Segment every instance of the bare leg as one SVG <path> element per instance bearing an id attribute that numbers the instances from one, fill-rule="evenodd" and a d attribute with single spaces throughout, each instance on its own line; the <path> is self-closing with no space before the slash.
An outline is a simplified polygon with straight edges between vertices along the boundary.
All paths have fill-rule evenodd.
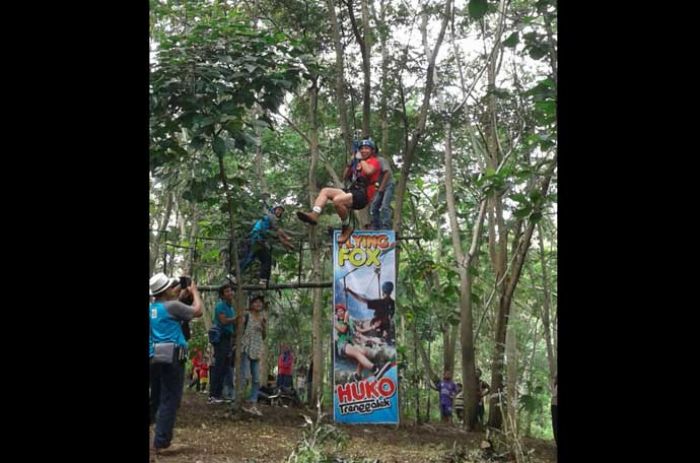
<path id="1" fill-rule="evenodd" d="M 332 201 L 339 216 L 343 219 L 339 208 L 343 208 L 345 210 L 345 214 L 347 217 L 347 210 L 352 206 L 352 194 L 344 192 L 343 190 L 336 188 L 332 188 L 326 187 L 321 190 L 313 205 L 322 209 L 327 203 L 328 201 Z"/>
<path id="2" fill-rule="evenodd" d="M 338 204 L 334 203 L 335 208 L 336 212 L 343 222 L 348 216 L 349 210 L 349 208 L 341 204 Z M 351 196 L 351 200 L 352 202 L 352 198 Z"/>
<path id="3" fill-rule="evenodd" d="M 367 369 L 370 370 L 374 367 L 373 363 L 367 358 L 362 350 L 355 346 L 348 344 L 345 348 L 345 354 L 350 357 L 356 360 L 358 364 Z"/>
<path id="4" fill-rule="evenodd" d="M 328 201 L 332 201 L 341 220 L 346 221 L 348 216 L 347 211 L 352 205 L 352 194 L 346 193 L 342 190 L 337 188 L 327 188 L 322 189 L 314 202 L 314 205 L 311 212 L 297 211 L 296 216 L 302 221 L 311 225 L 317 225 L 318 219 Z"/>

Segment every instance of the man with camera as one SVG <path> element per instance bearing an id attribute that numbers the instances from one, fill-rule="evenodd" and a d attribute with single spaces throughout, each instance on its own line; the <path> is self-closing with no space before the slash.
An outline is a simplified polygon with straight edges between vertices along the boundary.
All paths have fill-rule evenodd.
<path id="1" fill-rule="evenodd" d="M 150 329 L 149 346 L 151 401 L 151 421 L 155 421 L 155 435 L 152 446 L 157 454 L 163 449 L 170 447 L 177 410 L 181 400 L 184 384 L 185 363 L 187 356 L 187 343 L 180 323 L 203 315 L 203 302 L 196 286 L 191 280 L 188 289 L 193 298 L 193 305 L 187 305 L 178 300 L 182 287 L 179 279 L 167 277 L 164 273 L 159 273 L 150 278 L 150 294 L 154 299 L 150 306 Z"/>

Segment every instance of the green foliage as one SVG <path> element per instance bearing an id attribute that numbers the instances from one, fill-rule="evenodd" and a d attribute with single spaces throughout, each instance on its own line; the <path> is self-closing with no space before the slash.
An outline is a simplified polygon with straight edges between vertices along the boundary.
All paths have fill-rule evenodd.
<path id="1" fill-rule="evenodd" d="M 518 31 L 514 32 L 503 41 L 503 45 L 506 47 L 512 48 L 516 46 L 519 41 L 519 36 Z"/>
<path id="2" fill-rule="evenodd" d="M 167 242 L 196 246 L 196 277 L 203 283 L 215 283 L 224 277 L 221 250 L 229 243 L 212 239 L 229 235 L 228 208 L 217 161 L 222 157 L 230 195 L 234 202 L 237 237 L 245 236 L 263 209 L 262 192 L 270 193 L 269 203 L 282 202 L 288 206 L 281 225 L 293 235 L 295 244 L 305 243 L 300 280 L 307 280 L 312 263 L 307 241 L 308 228 L 294 219 L 294 209 L 308 206 L 309 144 L 302 134 L 310 135 L 309 78 L 319 76 L 318 137 L 321 160 L 314 175 L 319 188 L 331 183 L 324 162 L 338 173 L 348 160 L 340 134 L 333 82 L 337 74 L 324 5 L 300 1 L 265 0 L 258 4 L 260 18 L 254 29 L 248 11 L 220 3 L 151 1 L 151 35 L 154 45 L 150 93 L 150 166 L 154 184 L 149 207 L 158 225 L 165 210 L 165 191 L 173 192 L 176 204 L 169 222 L 172 226 L 176 212 L 186 227 L 167 226 Z M 549 67 L 550 42 L 542 21 L 555 19 L 554 1 L 510 1 L 503 36 L 505 55 L 495 86 L 489 92 L 483 78 L 462 110 L 452 121 L 454 184 L 457 219 L 464 253 L 468 248 L 480 201 L 486 196 L 502 201 L 510 249 L 516 218 L 541 224 L 550 286 L 556 288 L 556 220 L 549 205 L 557 201 L 556 184 L 545 197 L 531 188 L 542 178 L 542 158 L 556 150 L 556 85 Z M 416 355 L 413 328 L 435 371 L 443 370 L 444 330 L 460 322 L 458 269 L 447 214 L 444 165 L 445 123 L 431 110 L 411 168 L 402 215 L 401 235 L 421 237 L 420 241 L 402 241 L 397 282 L 397 327 L 403 316 L 397 347 L 404 413 L 413 419 L 418 401 L 420 418 L 439 418 L 437 394 L 425 384 L 422 361 Z M 373 68 L 371 129 L 375 140 L 381 140 L 380 97 L 387 98 L 387 153 L 399 167 L 405 158 L 405 137 L 413 137 L 423 95 L 424 63 L 421 49 L 394 43 L 397 26 L 412 27 L 415 14 L 409 3 L 390 4 L 386 24 L 376 24 L 375 39 L 382 33 L 389 33 L 389 81 L 380 83 L 380 67 Z M 518 372 L 521 415 L 532 418 L 532 435 L 552 436 L 548 416 L 548 369 L 541 322 L 543 295 L 539 250 L 533 247 L 513 298 L 519 313 L 513 320 L 522 357 Z M 476 360 L 488 382 L 495 348 L 494 335 L 500 293 L 489 251 L 489 215 L 470 272 L 474 330 L 479 329 L 475 344 Z M 297 355 L 297 365 L 307 364 L 311 357 L 312 290 L 270 292 L 268 346 L 273 368 L 279 342 L 289 342 Z M 492 44 L 496 2 L 471 0 L 460 27 L 455 27 L 456 40 L 483 40 Z M 351 129 L 359 127 L 361 103 L 359 56 L 347 36 L 346 75 Z M 322 461 L 330 456 L 324 443 L 334 441 L 333 432 L 318 421 L 307 426 L 306 443 L 295 451 L 295 461 Z M 488 118 L 483 109 L 486 95 L 496 95 L 498 159 L 510 152 L 508 162 L 498 171 L 489 167 Z M 285 252 L 273 241 L 273 281 L 295 281 L 299 276 L 299 251 Z M 438 89 L 451 91 L 460 86 L 455 57 L 439 62 Z M 485 63 L 486 55 L 463 58 L 465 80 L 471 82 Z M 322 291 L 322 339 L 330 337 L 328 318 L 331 291 Z M 192 346 L 206 345 L 203 324 L 194 322 Z M 330 276 L 330 252 L 323 248 L 321 280 Z M 167 248 L 174 254 L 177 268 L 184 268 L 187 250 Z M 329 205 L 320 229 L 336 220 Z M 461 357 L 458 346 L 454 376 L 461 381 Z M 275 114 L 284 99 L 281 111 L 294 122 L 295 128 Z M 196 220 L 198 236 L 211 239 L 190 239 L 189 231 Z M 438 9 L 428 10 L 431 21 L 438 18 Z M 377 59 L 380 47 L 376 41 L 371 54 Z M 341 16 L 346 33 L 350 26 L 345 14 Z M 256 262 L 244 278 L 257 274 Z M 261 146 L 262 164 L 253 154 Z M 556 312 L 556 296 L 550 295 L 552 310 Z M 396 183 L 402 173 L 397 167 L 394 171 Z"/>
<path id="3" fill-rule="evenodd" d="M 488 6 L 487 4 L 487 0 L 470 0 L 468 6 L 468 11 L 471 18 L 475 20 L 481 19 L 485 15 L 487 11 Z"/>
<path id="4" fill-rule="evenodd" d="M 345 448 L 349 439 L 346 433 L 334 425 L 322 422 L 324 415 L 321 411 L 321 406 L 319 402 L 317 409 L 317 415 L 315 420 L 306 415 L 303 415 L 305 420 L 303 435 L 295 448 L 289 456 L 285 459 L 285 463 L 330 463 L 337 460 L 330 455 L 326 454 L 324 447 L 331 442 L 336 450 L 341 450 Z"/>

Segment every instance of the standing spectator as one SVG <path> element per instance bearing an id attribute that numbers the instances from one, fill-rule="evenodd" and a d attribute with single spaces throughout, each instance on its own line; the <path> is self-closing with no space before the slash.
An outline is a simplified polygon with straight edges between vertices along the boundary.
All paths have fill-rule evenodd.
<path id="1" fill-rule="evenodd" d="M 155 423 L 155 433 L 152 448 L 157 454 L 163 449 L 170 448 L 177 411 L 184 388 L 184 379 L 187 345 L 183 332 L 181 322 L 190 320 L 195 317 L 201 317 L 203 312 L 203 304 L 196 286 L 192 281 L 187 289 L 193 294 L 193 306 L 187 305 L 177 300 L 181 290 L 179 279 L 170 278 L 161 272 L 150 278 L 150 294 L 154 299 L 149 308 L 150 327 L 149 346 L 151 395 L 151 416 Z"/>
<path id="2" fill-rule="evenodd" d="M 440 409 L 442 421 L 443 423 L 447 423 L 451 422 L 453 401 L 457 393 L 457 385 L 452 380 L 452 373 L 447 369 L 444 373 L 442 381 L 437 381 L 436 388 L 439 392 L 440 402 Z"/>
<path id="3" fill-rule="evenodd" d="M 259 295 L 251 298 L 249 312 L 246 316 L 245 328 L 241 342 L 242 348 L 242 356 L 241 373 L 244 378 L 250 373 L 251 379 L 251 392 L 247 402 L 247 406 L 242 406 L 243 410 L 257 415 L 262 416 L 262 413 L 258 410 L 256 406 L 258 391 L 260 386 L 259 373 L 259 365 L 263 351 L 263 343 L 266 336 L 266 325 L 267 321 L 263 313 L 263 297 Z"/>
<path id="4" fill-rule="evenodd" d="M 481 379 L 482 373 L 481 368 L 476 368 L 476 375 L 478 390 L 477 417 L 479 423 L 483 424 L 484 415 L 485 411 L 484 402 L 484 398 L 490 391 L 490 385 Z"/>
<path id="5" fill-rule="evenodd" d="M 292 382 L 294 361 L 294 356 L 289 345 L 285 343 L 281 347 L 281 352 L 278 358 L 278 366 L 277 385 L 281 387 L 292 388 L 293 386 Z"/>
<path id="6" fill-rule="evenodd" d="M 204 357 L 204 361 L 200 365 L 199 372 L 199 376 L 201 391 L 204 395 L 208 392 L 207 388 L 209 384 L 209 373 L 211 360 L 208 354 Z"/>
<path id="7" fill-rule="evenodd" d="M 223 397 L 223 387 L 226 376 L 227 369 L 230 368 L 232 353 L 232 341 L 235 330 L 236 316 L 236 312 L 233 306 L 233 301 L 234 293 L 229 283 L 221 286 L 218 291 L 220 299 L 215 308 L 214 318 L 213 323 L 221 329 L 221 335 L 218 343 L 214 344 L 214 367 L 211 373 L 212 378 L 208 403 L 213 404 L 221 403 L 225 401 Z"/>
<path id="8" fill-rule="evenodd" d="M 203 356 L 201 351 L 197 350 L 194 357 L 191 360 L 191 369 L 190 382 L 187 389 L 191 389 L 196 386 L 196 391 L 199 392 L 201 387 L 200 379 L 199 378 L 200 368 L 203 361 Z"/>

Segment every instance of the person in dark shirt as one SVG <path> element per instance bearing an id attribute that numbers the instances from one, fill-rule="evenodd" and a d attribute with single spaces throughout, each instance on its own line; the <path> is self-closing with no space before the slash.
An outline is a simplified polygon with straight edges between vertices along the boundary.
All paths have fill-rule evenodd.
<path id="1" fill-rule="evenodd" d="M 379 299 L 369 299 L 357 293 L 348 287 L 347 292 L 360 301 L 366 304 L 367 308 L 374 311 L 374 316 L 369 325 L 375 326 L 382 338 L 389 342 L 393 341 L 394 335 L 393 316 L 395 312 L 395 301 L 391 297 L 394 287 L 393 282 L 387 281 L 382 284 L 383 297 Z"/>

